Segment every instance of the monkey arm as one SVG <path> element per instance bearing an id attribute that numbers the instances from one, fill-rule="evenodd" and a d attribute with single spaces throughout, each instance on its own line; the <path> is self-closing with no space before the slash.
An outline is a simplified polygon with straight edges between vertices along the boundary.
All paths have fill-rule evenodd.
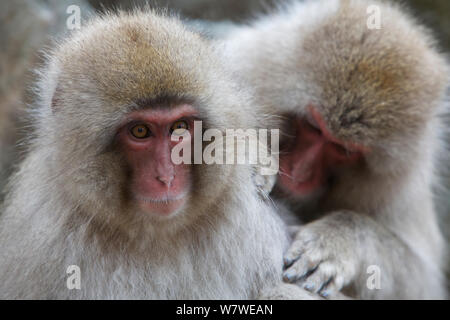
<path id="1" fill-rule="evenodd" d="M 284 281 L 296 283 L 308 291 L 315 292 L 325 297 L 334 298 L 335 294 L 340 291 L 356 298 L 368 299 L 381 298 L 385 299 L 402 297 L 412 299 L 442 297 L 432 289 L 434 280 L 423 276 L 433 274 L 432 268 L 436 268 L 409 247 L 395 234 L 368 216 L 349 211 L 337 211 L 304 226 L 300 227 L 290 248 L 285 255 L 285 264 L 287 268 L 284 274 Z M 417 283 L 417 279 L 421 279 L 422 283 Z"/>

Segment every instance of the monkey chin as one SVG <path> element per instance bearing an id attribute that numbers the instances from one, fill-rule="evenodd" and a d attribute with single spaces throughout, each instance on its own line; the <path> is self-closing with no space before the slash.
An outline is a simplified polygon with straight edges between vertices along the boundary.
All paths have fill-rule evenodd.
<path id="1" fill-rule="evenodd" d="M 159 218 L 170 218 L 175 216 L 179 212 L 180 212 L 186 202 L 187 198 L 185 194 L 181 194 L 181 195 L 169 197 L 169 196 L 161 198 L 153 198 L 146 196 L 140 196 L 136 197 L 137 202 L 140 209 L 144 214 L 148 214 L 154 217 Z"/>

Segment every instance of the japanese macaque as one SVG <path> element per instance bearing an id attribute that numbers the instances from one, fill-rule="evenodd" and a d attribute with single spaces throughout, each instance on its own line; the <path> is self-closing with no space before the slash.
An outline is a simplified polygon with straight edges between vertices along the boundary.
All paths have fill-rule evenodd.
<path id="1" fill-rule="evenodd" d="M 34 127 L 27 156 L 12 179 L 0 219 L 0 298 L 25 298 L 56 299 L 77 298 L 175 298 L 179 299 L 214 298 L 242 298 L 271 297 L 307 298 L 310 294 L 297 286 L 282 283 L 282 254 L 288 244 L 285 226 L 272 207 L 260 199 L 255 186 L 251 182 L 252 168 L 248 165 L 175 164 L 172 160 L 172 150 L 180 144 L 189 145 L 199 132 L 194 132 L 194 120 L 202 121 L 203 129 L 214 128 L 222 132 L 227 128 L 255 128 L 259 126 L 256 110 L 245 91 L 236 89 L 211 45 L 197 34 L 188 31 L 176 18 L 150 11 L 106 15 L 94 20 L 59 45 L 50 56 L 39 85 L 40 99 L 34 113 Z"/>
<path id="2" fill-rule="evenodd" d="M 272 194 L 279 204 L 295 211 L 305 224 L 300 227 L 284 257 L 285 266 L 284 279 L 330 299 L 338 291 L 355 298 L 371 299 L 424 298 L 445 298 L 443 267 L 445 249 L 434 208 L 431 188 L 436 179 L 434 172 L 434 161 L 439 150 L 439 111 L 445 106 L 444 97 L 448 79 L 448 69 L 446 61 L 436 48 L 433 37 L 401 8 L 385 2 L 353 0 L 325 0 L 295 3 L 280 12 L 263 18 L 230 34 L 225 40 L 225 58 L 243 83 L 249 84 L 254 88 L 261 112 L 270 112 L 275 120 L 267 125 L 283 128 L 284 135 L 280 148 L 280 170 L 276 186 Z"/>

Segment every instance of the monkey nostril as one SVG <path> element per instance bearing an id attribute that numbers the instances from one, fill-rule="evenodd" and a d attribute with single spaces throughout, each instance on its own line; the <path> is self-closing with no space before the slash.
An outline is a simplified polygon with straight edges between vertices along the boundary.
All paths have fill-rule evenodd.
<path id="1" fill-rule="evenodd" d="M 170 187 L 172 182 L 174 178 L 174 176 L 172 175 L 168 176 L 159 176 L 158 175 L 157 180 L 161 182 L 169 187 Z"/>

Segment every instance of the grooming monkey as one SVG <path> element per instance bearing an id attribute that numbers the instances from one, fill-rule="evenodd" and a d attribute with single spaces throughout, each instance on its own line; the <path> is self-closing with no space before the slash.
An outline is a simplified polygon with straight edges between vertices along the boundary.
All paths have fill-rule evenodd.
<path id="1" fill-rule="evenodd" d="M 282 128 L 285 134 L 280 146 L 280 172 L 273 194 L 282 208 L 284 203 L 305 222 L 296 233 L 291 247 L 285 254 L 285 281 L 298 284 L 309 291 L 331 298 L 338 290 L 354 298 L 445 298 L 443 267 L 445 249 L 434 208 L 431 188 L 436 179 L 434 175 L 434 162 L 438 149 L 439 118 L 435 115 L 444 107 L 444 96 L 448 78 L 448 68 L 445 59 L 438 53 L 431 35 L 400 8 L 389 3 L 376 1 L 331 0 L 294 3 L 277 13 L 261 19 L 232 33 L 226 38 L 225 59 L 243 83 L 249 83 L 254 89 L 262 112 L 272 113 L 274 121 L 268 125 Z M 374 12 L 380 12 L 381 24 L 379 29 L 367 27 Z M 375 276 L 381 283 L 372 282 L 373 270 L 379 271 Z"/>
<path id="2" fill-rule="evenodd" d="M 96 19 L 59 45 L 50 56 L 39 85 L 40 99 L 34 112 L 34 131 L 27 156 L 12 179 L 0 219 L 0 298 L 96 298 L 100 299 L 125 298 L 193 299 L 200 298 L 255 298 L 259 296 L 301 298 L 310 296 L 298 286 L 282 283 L 282 252 L 287 246 L 285 227 L 272 207 L 260 200 L 255 186 L 248 183 L 252 173 L 251 166 L 173 164 L 170 151 L 181 143 L 188 145 L 195 136 L 194 121 L 201 120 L 204 129 L 255 128 L 259 126 L 254 106 L 245 91 L 235 89 L 209 44 L 197 34 L 187 31 L 175 18 L 150 11 L 104 16 Z M 80 268 L 80 288 L 69 290 L 67 269 L 74 264 Z M 173 141 L 174 134 L 182 138 Z"/>

